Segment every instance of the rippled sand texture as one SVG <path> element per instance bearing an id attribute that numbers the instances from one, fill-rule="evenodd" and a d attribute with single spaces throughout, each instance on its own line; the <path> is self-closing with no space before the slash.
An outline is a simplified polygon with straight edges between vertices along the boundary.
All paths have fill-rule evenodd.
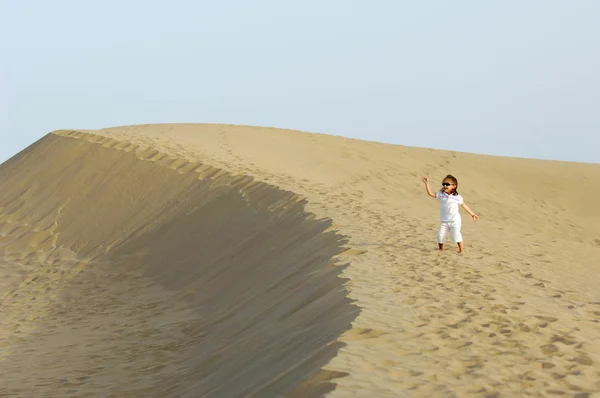
<path id="1" fill-rule="evenodd" d="M 1 326 L 0 393 L 28 396 L 196 396 L 468 397 L 560 396 L 593 397 L 600 393 L 600 165 L 504 158 L 389 145 L 287 130 L 223 125 L 147 125 L 91 131 L 57 131 L 1 166 L 0 173 L 3 293 Z M 463 215 L 463 232 L 467 253 L 458 256 L 451 244 L 445 252 L 436 251 L 437 201 L 428 198 L 418 177 L 428 174 L 435 186 L 449 172 L 458 177 L 460 193 L 481 218 L 476 224 Z"/>
<path id="2" fill-rule="evenodd" d="M 344 251 L 342 237 L 330 229 L 331 223 L 308 214 L 297 196 L 242 176 L 233 176 L 206 165 L 170 158 L 156 151 L 114 141 L 98 143 L 88 136 L 73 138 L 50 135 L 2 166 L 0 177 L 2 271 L 0 333 L 0 395 L 30 397 L 52 396 L 193 397 L 276 396 L 297 387 L 313 395 L 333 388 L 332 373 L 318 370 L 331 359 L 342 344 L 335 341 L 359 312 L 346 296 L 339 274 L 344 263 L 335 258 Z M 321 382 L 303 383 L 319 373 Z"/>

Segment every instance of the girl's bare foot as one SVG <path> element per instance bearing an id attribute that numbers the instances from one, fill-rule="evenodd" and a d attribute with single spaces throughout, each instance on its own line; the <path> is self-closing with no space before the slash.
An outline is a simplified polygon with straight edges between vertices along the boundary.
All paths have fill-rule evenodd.
<path id="1" fill-rule="evenodd" d="M 458 253 L 463 253 L 464 251 L 464 249 L 463 242 L 458 242 Z"/>
<path id="2" fill-rule="evenodd" d="M 443 244 L 439 244 L 438 242 L 439 250 L 443 250 Z"/>

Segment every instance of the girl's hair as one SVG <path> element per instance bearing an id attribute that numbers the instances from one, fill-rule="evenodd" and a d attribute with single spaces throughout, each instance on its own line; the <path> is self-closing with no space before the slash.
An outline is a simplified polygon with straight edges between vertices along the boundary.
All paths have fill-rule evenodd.
<path id="1" fill-rule="evenodd" d="M 446 180 L 450 180 L 455 186 L 455 188 L 452 194 L 453 195 L 458 195 L 458 183 L 457 179 L 453 176 L 449 174 L 444 178 L 442 182 Z M 443 188 L 439 191 L 442 192 L 444 191 L 444 188 Z"/>

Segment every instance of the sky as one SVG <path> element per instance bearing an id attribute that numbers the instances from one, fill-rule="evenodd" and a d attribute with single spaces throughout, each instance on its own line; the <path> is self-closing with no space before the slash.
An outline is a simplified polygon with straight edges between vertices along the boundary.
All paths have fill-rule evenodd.
<path id="1" fill-rule="evenodd" d="M 0 163 L 55 129 L 94 129 L 124 125 L 158 123 L 221 123 L 288 128 L 388 143 L 504 156 L 600 163 L 600 0 L 398 1 L 307 0 L 294 2 L 277 0 L 163 1 L 0 0 Z"/>

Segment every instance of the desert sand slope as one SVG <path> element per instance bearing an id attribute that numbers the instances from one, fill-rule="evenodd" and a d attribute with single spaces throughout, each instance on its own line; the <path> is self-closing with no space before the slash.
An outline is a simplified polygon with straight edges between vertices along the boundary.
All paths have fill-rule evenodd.
<path id="1" fill-rule="evenodd" d="M 327 380 L 337 374 L 320 368 L 330 361 L 342 344 L 336 340 L 358 313 L 342 286 L 343 263 L 336 258 L 343 250 L 344 238 L 330 229 L 330 221 L 316 219 L 303 209 L 304 202 L 297 196 L 243 176 L 234 176 L 200 163 L 192 163 L 148 149 L 100 137 L 49 135 L 6 163 L 0 169 L 0 248 L 2 252 L 0 295 L 0 396 L 196 397 L 277 396 L 295 389 L 314 395 L 334 388 Z M 323 382 L 308 381 L 312 376 Z"/>
<path id="2" fill-rule="evenodd" d="M 56 131 L 1 166 L 0 195 L 3 258 L 0 393 L 108 396 L 281 396 L 311 396 L 323 393 L 333 397 L 428 397 L 599 396 L 600 390 L 600 165 L 507 158 L 396 146 L 279 129 L 221 125 L 173 125 L 128 126 L 96 131 Z M 437 202 L 427 196 L 418 177 L 428 174 L 436 187 L 448 172 L 456 176 L 465 202 L 481 216 L 477 224 L 462 216 L 466 254 L 436 250 Z"/>

